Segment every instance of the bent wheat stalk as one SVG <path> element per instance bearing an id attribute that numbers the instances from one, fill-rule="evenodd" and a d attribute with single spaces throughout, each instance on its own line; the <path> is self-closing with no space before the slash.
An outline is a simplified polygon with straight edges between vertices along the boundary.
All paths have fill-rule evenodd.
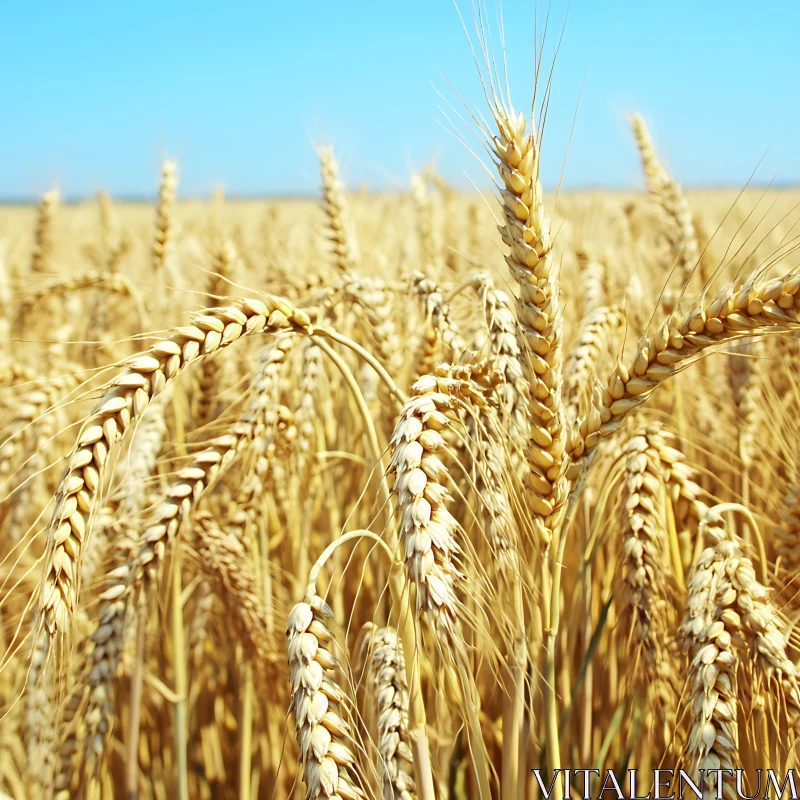
<path id="1" fill-rule="evenodd" d="M 56 493 L 56 505 L 47 532 L 46 564 L 39 600 L 39 616 L 50 637 L 68 630 L 77 602 L 81 556 L 90 536 L 92 519 L 110 455 L 119 447 L 122 436 L 155 397 L 191 363 L 229 346 L 243 336 L 259 333 L 276 333 L 289 330 L 312 333 L 309 316 L 282 299 L 265 296 L 264 300 L 240 300 L 238 304 L 193 315 L 191 325 L 176 329 L 169 338 L 155 344 L 147 352 L 128 361 L 122 373 L 106 385 L 105 393 L 83 424 Z"/>
<path id="2" fill-rule="evenodd" d="M 605 389 L 592 397 L 592 407 L 570 444 L 570 456 L 573 462 L 569 473 L 574 482 L 579 476 L 594 449 L 601 440 L 618 430 L 629 413 L 643 404 L 664 381 L 688 366 L 706 351 L 716 345 L 764 332 L 784 332 L 800 327 L 796 311 L 800 306 L 800 270 L 795 270 L 784 276 L 761 282 L 752 279 L 742 283 L 730 283 L 721 289 L 711 302 L 702 296 L 687 313 L 679 317 L 670 314 L 660 325 L 655 333 L 643 336 L 638 345 L 636 354 L 628 365 L 618 364 Z"/>

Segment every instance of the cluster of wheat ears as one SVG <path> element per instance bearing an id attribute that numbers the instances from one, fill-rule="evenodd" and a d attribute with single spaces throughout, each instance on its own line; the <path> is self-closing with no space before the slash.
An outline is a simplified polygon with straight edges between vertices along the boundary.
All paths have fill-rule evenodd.
<path id="1" fill-rule="evenodd" d="M 176 203 L 177 165 L 165 160 L 156 210 L 109 201 L 67 207 L 52 190 L 34 212 L 9 208 L 0 213 L 3 348 L 0 370 L 2 536 L 0 540 L 0 790 L 11 798 L 338 798 L 526 800 L 538 796 L 534 770 L 683 768 L 690 777 L 718 767 L 787 769 L 796 765 L 800 714 L 798 599 L 793 582 L 800 563 L 800 482 L 797 465 L 800 270 L 791 267 L 794 219 L 780 192 L 743 193 L 724 214 L 700 193 L 693 204 L 661 163 L 641 117 L 630 119 L 649 193 L 542 196 L 538 129 L 499 91 L 487 91 L 490 114 L 473 118 L 497 183 L 495 200 L 456 192 L 431 169 L 414 177 L 408 196 L 346 194 L 332 149 L 320 146 L 323 215 L 309 202 L 226 202 L 220 190 L 210 203 Z"/>

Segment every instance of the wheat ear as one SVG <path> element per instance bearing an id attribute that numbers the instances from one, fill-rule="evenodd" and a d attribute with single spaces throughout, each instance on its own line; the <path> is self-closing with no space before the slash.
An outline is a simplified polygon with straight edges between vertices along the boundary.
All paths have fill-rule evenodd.
<path id="1" fill-rule="evenodd" d="M 584 417 L 588 411 L 591 395 L 591 388 L 595 382 L 597 364 L 602 363 L 602 355 L 609 351 L 613 352 L 617 344 L 617 340 L 626 323 L 626 317 L 622 309 L 615 307 L 599 306 L 583 318 L 572 349 L 566 359 L 564 372 L 566 376 L 562 390 L 568 419 L 574 422 Z"/>
<path id="2" fill-rule="evenodd" d="M 666 538 L 664 496 L 659 454 L 650 446 L 646 433 L 636 433 L 625 445 L 625 471 L 623 505 L 624 526 L 622 560 L 622 576 L 626 598 L 623 608 L 624 627 L 629 630 L 639 652 L 646 660 L 646 668 L 651 679 L 655 676 L 655 667 L 664 656 L 664 645 L 670 632 L 667 626 L 667 587 L 665 576 L 670 571 Z"/>
<path id="3" fill-rule="evenodd" d="M 309 587 L 304 600 L 290 611 L 286 633 L 289 661 L 293 711 L 306 791 L 306 800 L 321 798 L 357 800 L 365 796 L 364 783 L 354 750 L 355 742 L 343 708 L 345 695 L 334 678 L 338 663 L 332 651 L 336 641 L 326 621 L 334 615 L 326 603 Z"/>
<path id="4" fill-rule="evenodd" d="M 528 406 L 527 383 L 525 379 L 525 357 L 517 338 L 517 326 L 511 299 L 505 292 L 494 288 L 488 276 L 480 275 L 478 292 L 489 334 L 489 343 L 493 366 L 501 373 L 503 380 L 488 397 L 489 403 L 497 407 L 500 418 L 505 424 L 512 442 L 519 448 L 524 445 L 528 429 Z M 512 452 L 512 461 L 517 453 L 515 448 Z"/>
<path id="5" fill-rule="evenodd" d="M 468 367 L 454 368 L 440 365 L 434 374 L 423 376 L 412 387 L 410 396 L 399 417 L 390 441 L 391 457 L 387 473 L 396 475 L 392 490 L 396 497 L 396 512 L 400 525 L 400 536 L 408 578 L 417 588 L 417 612 L 425 615 L 441 633 L 453 632 L 459 615 L 459 602 L 454 588 L 460 574 L 456 564 L 460 550 L 455 535 L 458 524 L 447 509 L 450 494 L 444 484 L 447 468 L 436 454 L 445 444 L 441 432 L 451 425 L 447 412 L 455 409 L 461 397 L 477 405 L 485 404 L 485 397 L 472 379 L 479 374 Z"/>
<path id="6" fill-rule="evenodd" d="M 415 800 L 416 796 L 413 774 L 413 760 L 408 731 L 408 690 L 405 661 L 401 642 L 393 628 L 377 628 L 369 622 L 362 645 L 362 652 L 369 652 L 369 660 L 367 665 L 368 685 L 375 703 L 377 714 L 378 752 L 381 758 L 380 769 L 384 800 Z"/>
<path id="7" fill-rule="evenodd" d="M 664 168 L 658 158 L 647 127 L 641 115 L 636 114 L 629 119 L 639 150 L 646 178 L 648 191 L 659 204 L 667 222 L 667 236 L 672 249 L 673 256 L 677 261 L 681 287 L 685 287 L 689 284 L 694 270 L 699 260 L 699 248 L 691 209 L 679 184 Z M 673 310 L 677 298 L 674 293 L 664 292 L 666 310 Z"/>
<path id="8" fill-rule="evenodd" d="M 791 627 L 784 623 L 778 610 L 772 602 L 770 590 L 758 581 L 751 559 L 744 553 L 741 541 L 735 533 L 726 526 L 723 514 L 727 507 L 723 504 L 709 510 L 702 523 L 701 534 L 716 546 L 726 549 L 734 547 L 735 557 L 729 566 L 727 577 L 736 592 L 735 605 L 743 624 L 744 631 L 751 637 L 756 666 L 764 677 L 774 682 L 780 688 L 784 705 L 791 725 L 795 732 L 800 732 L 800 696 L 797 668 L 786 652 Z M 744 509 L 730 504 L 731 509 Z"/>
<path id="9" fill-rule="evenodd" d="M 220 527 L 209 513 L 195 514 L 195 547 L 204 564 L 204 572 L 211 576 L 233 624 L 236 640 L 244 643 L 248 652 L 254 655 L 257 671 L 274 672 L 276 645 L 268 633 L 268 613 L 263 599 L 256 590 L 256 580 L 252 563 L 241 542 Z"/>
<path id="10" fill-rule="evenodd" d="M 54 767 L 53 748 L 55 733 L 52 717 L 56 707 L 56 687 L 51 675 L 45 675 L 45 665 L 47 658 L 47 640 L 44 630 L 33 633 L 25 713 L 26 741 L 29 774 L 40 789 L 46 789 L 51 785 Z"/>
<path id="11" fill-rule="evenodd" d="M 170 244 L 170 230 L 172 226 L 172 215 L 177 185 L 177 162 L 166 158 L 161 164 L 161 177 L 156 212 L 155 230 L 152 253 L 152 267 L 155 272 L 162 271 L 167 258 Z"/>
<path id="12" fill-rule="evenodd" d="M 233 427 L 233 432 L 213 440 L 206 448 L 195 455 L 190 465 L 178 471 L 153 512 L 141 535 L 134 543 L 121 539 L 115 561 L 117 565 L 106 577 L 106 587 L 99 597 L 104 602 L 96 629 L 90 638 L 94 646 L 88 657 L 88 684 L 91 688 L 85 720 L 90 732 L 91 773 L 95 775 L 103 757 L 113 718 L 113 682 L 116 675 L 126 623 L 128 605 L 140 584 L 149 589 L 164 558 L 168 541 L 174 538 L 182 522 L 190 517 L 206 491 L 232 463 L 245 447 L 257 437 L 267 435 L 267 426 L 274 423 L 279 433 L 287 428 L 289 418 L 266 406 L 264 401 L 270 396 L 269 387 L 276 376 L 275 363 L 284 357 L 289 349 L 278 344 L 283 342 L 280 338 L 275 345 L 263 349 L 259 372 L 254 381 L 254 392 L 246 410 Z M 69 784 L 69 760 L 62 764 L 62 782 Z M 74 748 L 69 747 L 70 757 Z"/>
<path id="13" fill-rule="evenodd" d="M 787 331 L 799 327 L 797 312 L 800 302 L 797 296 L 800 285 L 800 271 L 796 270 L 787 275 L 764 282 L 731 283 L 722 288 L 711 302 L 701 297 L 687 313 L 679 317 L 668 316 L 654 334 L 642 336 L 636 354 L 628 365 L 618 363 L 605 389 L 593 395 L 590 411 L 570 445 L 570 454 L 574 464 L 570 474 L 574 479 L 584 468 L 588 457 L 601 439 L 618 430 L 626 416 L 645 402 L 659 385 L 695 360 L 706 350 L 716 345 L 767 331 Z"/>
<path id="14" fill-rule="evenodd" d="M 741 617 L 730 607 L 737 594 L 727 581 L 726 572 L 731 568 L 736 549 L 731 542 L 722 540 L 717 547 L 705 549 L 697 562 L 688 588 L 687 607 L 681 633 L 690 656 L 688 704 L 692 714 L 687 753 L 694 780 L 699 785 L 701 770 L 732 769 L 739 765 L 737 716 L 738 696 L 737 670 L 739 661 L 733 642 L 741 633 Z M 710 800 L 718 794 L 715 784 L 703 788 L 703 800 Z M 720 789 L 720 796 L 732 797 L 730 785 L 724 784 Z"/>
<path id="15" fill-rule="evenodd" d="M 692 656 L 690 701 L 694 716 L 688 747 L 694 769 L 715 768 L 731 769 L 737 766 L 738 733 L 736 729 L 736 708 L 738 703 L 736 680 L 737 655 L 735 649 L 744 647 L 746 637 L 750 636 L 756 668 L 779 688 L 789 721 L 795 732 L 800 731 L 800 694 L 795 666 L 787 654 L 788 629 L 782 631 L 779 614 L 769 599 L 769 590 L 757 581 L 751 560 L 744 554 L 740 540 L 725 524 L 724 512 L 743 507 L 727 504 L 711 507 L 701 522 L 699 533 L 708 545 L 698 558 L 690 585 L 682 634 Z M 725 796 L 734 797 L 729 788 Z M 714 796 L 708 789 L 704 796 Z"/>
<path id="16" fill-rule="evenodd" d="M 38 211 L 36 224 L 34 245 L 31 257 L 31 272 L 36 273 L 43 273 L 49 271 L 52 267 L 51 262 L 53 247 L 52 222 L 59 203 L 60 197 L 59 191 L 55 188 L 48 191 L 43 195 Z"/>
<path id="17" fill-rule="evenodd" d="M 439 339 L 447 347 L 454 360 L 459 360 L 466 353 L 466 345 L 450 313 L 449 307 L 438 284 L 419 271 L 411 274 L 411 289 L 419 300 L 425 321 L 422 345 L 422 354 L 416 365 L 417 374 L 426 374 L 433 371 L 436 359 L 436 346 Z"/>
<path id="18" fill-rule="evenodd" d="M 197 391 L 192 398 L 192 416 L 195 429 L 203 427 L 210 421 L 214 396 L 214 392 L 220 365 L 216 358 L 203 359 L 198 371 L 197 382 Z M 209 297 L 210 307 L 217 307 L 225 303 L 230 285 L 228 281 L 232 278 L 233 269 L 237 258 L 236 248 L 230 240 L 224 240 L 214 254 L 213 273 L 209 279 L 207 292 Z"/>
<path id="19" fill-rule="evenodd" d="M 539 153 L 535 132 L 526 132 L 527 124 L 523 115 L 503 110 L 496 102 L 491 108 L 498 132 L 491 137 L 492 151 L 501 182 L 500 195 L 503 206 L 504 224 L 500 229 L 504 244 L 511 249 L 505 260 L 521 291 L 517 306 L 517 316 L 528 366 L 530 430 L 528 455 L 533 493 L 531 503 L 540 537 L 545 544 L 549 542 L 564 510 L 569 487 L 565 474 L 567 463 L 564 457 L 567 439 L 562 395 L 562 323 L 559 305 L 559 270 L 552 253 L 552 242 L 539 179 Z"/>
<path id="20" fill-rule="evenodd" d="M 417 227 L 420 249 L 420 259 L 425 269 L 436 274 L 442 264 L 441 247 L 436 235 L 432 202 L 425 178 L 421 175 L 415 173 L 411 177 L 412 193 L 416 215 Z"/>
<path id="21" fill-rule="evenodd" d="M 358 249 L 347 203 L 339 176 L 339 167 L 331 146 L 321 145 L 317 149 L 320 165 L 322 184 L 323 205 L 329 225 L 329 238 L 332 244 L 335 266 L 343 273 L 349 273 L 358 265 L 359 257 Z"/>
<path id="22" fill-rule="evenodd" d="M 576 254 L 582 287 L 580 316 L 582 324 L 597 308 L 609 305 L 607 298 L 608 294 L 606 286 L 608 269 L 605 263 L 599 258 L 590 256 L 585 250 L 579 250 Z M 565 374 L 570 374 L 565 368 Z"/>
<path id="23" fill-rule="evenodd" d="M 288 330 L 311 331 L 309 315 L 295 309 L 287 301 L 267 296 L 263 300 L 240 300 L 237 305 L 207 311 L 192 317 L 192 324 L 175 330 L 170 337 L 153 345 L 147 352 L 128 361 L 125 369 L 105 387 L 104 394 L 83 424 L 56 492 L 56 506 L 48 528 L 45 568 L 39 603 L 39 614 L 51 636 L 67 629 L 77 604 L 79 570 L 82 552 L 90 533 L 91 521 L 109 457 L 119 446 L 122 436 L 155 397 L 191 363 L 230 345 L 245 335 L 260 333 L 276 333 Z"/>

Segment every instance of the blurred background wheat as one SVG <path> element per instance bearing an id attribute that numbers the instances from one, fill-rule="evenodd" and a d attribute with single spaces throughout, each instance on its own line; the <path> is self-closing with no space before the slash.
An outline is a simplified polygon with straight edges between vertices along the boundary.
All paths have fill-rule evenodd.
<path id="1" fill-rule="evenodd" d="M 542 190 L 540 137 L 550 100 L 540 79 L 533 120 L 515 112 L 506 82 L 494 72 L 489 25 L 480 15 L 466 28 L 475 46 L 486 101 L 453 127 L 474 140 L 495 192 L 464 191 L 432 162 L 414 172 L 401 192 L 348 191 L 333 146 L 318 139 L 319 198 L 230 200 L 220 185 L 208 200 L 181 200 L 181 159 L 164 159 L 155 203 L 116 201 L 107 191 L 76 203 L 50 188 L 35 206 L 0 206 L 0 319 L 6 344 L 0 357 L 0 637 L 0 789 L 12 798 L 421 798 L 534 798 L 540 790 L 532 769 L 628 769 L 681 768 L 697 782 L 704 769 L 745 768 L 750 792 L 758 770 L 795 768 L 800 716 L 796 574 L 800 560 L 800 484 L 797 447 L 800 280 L 796 259 L 799 190 L 773 188 L 684 190 L 669 170 L 641 115 L 630 116 L 627 144 L 640 157 L 645 190 Z M 582 796 L 583 778 L 576 775 L 570 792 Z"/>

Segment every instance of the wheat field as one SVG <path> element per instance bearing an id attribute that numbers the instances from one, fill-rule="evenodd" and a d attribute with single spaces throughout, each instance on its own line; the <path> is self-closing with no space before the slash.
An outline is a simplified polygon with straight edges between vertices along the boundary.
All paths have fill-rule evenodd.
<path id="1" fill-rule="evenodd" d="M 684 191 L 664 165 L 641 117 L 632 116 L 630 143 L 642 156 L 642 182 L 628 191 L 542 193 L 537 130 L 498 93 L 484 114 L 484 161 L 497 177 L 494 196 L 455 190 L 430 167 L 411 177 L 406 193 L 348 192 L 330 145 L 319 145 L 320 199 L 236 201 L 217 189 L 209 201 L 179 201 L 180 163 L 164 160 L 156 204 L 116 202 L 107 195 L 68 205 L 53 188 L 36 207 L 0 207 L 0 309 L 5 343 L 0 364 L 1 563 L 0 790 L 10 798 L 296 799 L 533 800 L 555 775 L 550 797 L 598 795 L 608 770 L 641 772 L 640 794 L 650 790 L 654 768 L 682 770 L 707 798 L 764 790 L 756 770 L 788 771 L 799 765 L 800 701 L 796 574 L 800 563 L 800 480 L 797 451 L 800 277 L 796 256 L 799 191 L 771 189 Z M 743 769 L 743 786 L 713 776 L 718 769 Z"/>

